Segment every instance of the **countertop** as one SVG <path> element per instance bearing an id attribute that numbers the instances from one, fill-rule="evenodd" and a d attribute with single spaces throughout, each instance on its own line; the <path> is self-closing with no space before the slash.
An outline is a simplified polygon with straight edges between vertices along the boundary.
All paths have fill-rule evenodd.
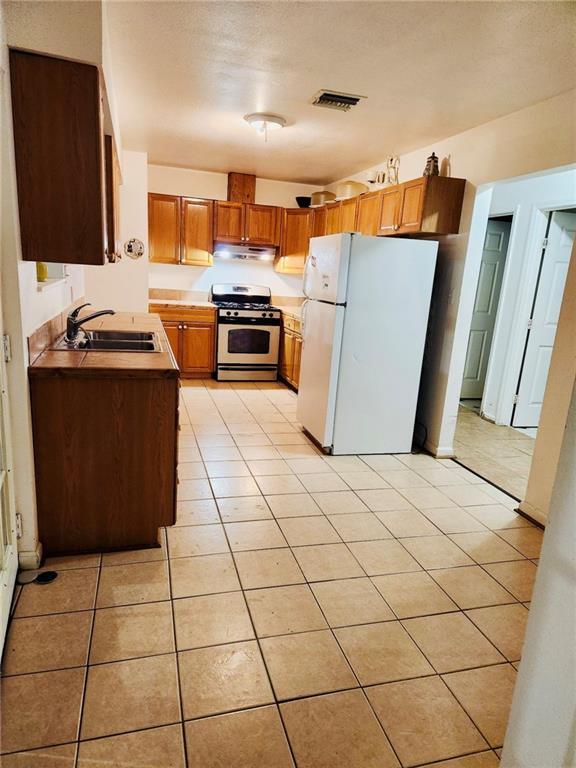
<path id="1" fill-rule="evenodd" d="M 289 306 L 287 307 L 283 306 L 275 305 L 277 309 L 280 309 L 284 315 L 287 315 L 295 319 L 300 320 L 302 312 L 302 305 L 296 306 Z"/>
<path id="2" fill-rule="evenodd" d="M 153 314 L 139 313 L 117 313 L 112 316 L 104 316 L 86 324 L 86 329 L 149 331 L 155 331 L 160 339 L 161 352 L 135 352 L 56 350 L 47 348 L 32 361 L 29 367 L 30 376 L 53 375 L 54 371 L 61 373 L 69 372 L 75 375 L 89 375 L 97 372 L 119 372 L 132 373 L 136 376 L 159 376 L 178 377 L 179 370 L 171 350 L 159 317 Z"/>
<path id="3" fill-rule="evenodd" d="M 206 301 L 198 301 L 196 300 L 189 302 L 179 299 L 159 299 L 159 300 L 149 300 L 149 307 L 151 311 L 160 311 L 163 307 L 172 309 L 180 307 L 183 309 L 198 308 L 211 308 L 215 309 L 216 307 L 212 302 Z M 281 310 L 284 315 L 287 315 L 299 320 L 301 319 L 301 306 L 283 306 L 279 304 L 274 304 L 275 308 Z"/>

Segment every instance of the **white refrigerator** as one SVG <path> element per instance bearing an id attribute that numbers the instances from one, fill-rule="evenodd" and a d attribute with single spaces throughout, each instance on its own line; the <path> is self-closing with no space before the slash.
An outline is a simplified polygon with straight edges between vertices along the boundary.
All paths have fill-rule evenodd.
<path id="1" fill-rule="evenodd" d="M 312 238 L 304 273 L 303 289 L 305 297 L 302 313 L 303 344 L 296 416 L 304 428 L 322 447 L 336 455 L 410 452 L 411 448 L 438 244 L 432 241 L 371 237 L 348 233 Z"/>

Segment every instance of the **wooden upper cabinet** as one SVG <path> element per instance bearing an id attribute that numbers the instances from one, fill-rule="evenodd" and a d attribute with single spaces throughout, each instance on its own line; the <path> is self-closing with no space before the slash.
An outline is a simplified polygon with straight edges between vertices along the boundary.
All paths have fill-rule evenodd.
<path id="1" fill-rule="evenodd" d="M 416 179 L 380 191 L 382 198 L 380 221 L 378 233 L 383 235 L 419 233 L 442 234 L 458 234 L 465 184 L 465 179 L 434 176 Z"/>
<path id="2" fill-rule="evenodd" d="M 57 58 L 12 49 L 9 53 L 15 157 L 22 252 L 23 260 L 84 264 L 103 264 L 105 260 L 106 240 L 103 132 L 99 72 L 98 67 Z"/>
<path id="3" fill-rule="evenodd" d="M 326 235 L 338 233 L 342 231 L 340 226 L 341 220 L 341 206 L 337 203 L 326 205 L 326 216 L 325 233 Z"/>
<path id="4" fill-rule="evenodd" d="M 111 135 L 106 135 L 104 140 L 105 152 L 105 180 L 106 202 L 106 254 L 109 261 L 115 261 L 121 256 L 120 223 L 120 194 L 121 176 L 119 162 L 114 140 Z"/>
<path id="5" fill-rule="evenodd" d="M 254 204 L 247 204 L 245 207 L 244 241 L 250 245 L 275 246 L 280 245 L 281 215 L 281 209 L 274 206 L 270 206 Z"/>
<path id="6" fill-rule="evenodd" d="M 182 264 L 201 266 L 210 266 L 212 262 L 212 256 L 214 239 L 213 234 L 214 205 L 212 200 L 192 198 L 181 198 L 181 245 L 180 260 Z"/>
<path id="7" fill-rule="evenodd" d="M 401 208 L 402 194 L 399 184 L 391 187 L 386 188 L 379 193 L 381 197 L 380 213 L 380 217 L 378 225 L 378 234 L 395 234 L 399 228 L 399 213 Z"/>
<path id="8" fill-rule="evenodd" d="M 354 197 L 349 199 L 341 201 L 340 206 L 341 211 L 340 218 L 340 232 L 353 232 L 357 231 L 356 227 L 357 213 L 357 204 L 358 198 Z"/>
<path id="9" fill-rule="evenodd" d="M 148 199 L 149 247 L 149 258 L 151 262 L 178 264 L 180 260 L 180 245 L 181 225 L 180 216 L 181 206 L 180 197 L 176 196 L 150 193 Z"/>
<path id="10" fill-rule="evenodd" d="M 425 177 L 400 185 L 401 198 L 400 213 L 397 223 L 397 229 L 403 233 L 418 232 L 421 230 L 421 224 L 426 184 Z"/>
<path id="11" fill-rule="evenodd" d="M 312 217 L 313 213 L 311 209 L 301 209 L 284 209 L 283 214 L 281 251 L 274 264 L 276 271 L 285 273 L 302 274 L 307 255 L 312 229 Z"/>
<path id="12" fill-rule="evenodd" d="M 222 242 L 236 243 L 243 242 L 244 236 L 244 204 L 240 203 L 224 201 L 216 201 L 214 211 L 214 240 Z"/>
<path id="13" fill-rule="evenodd" d="M 312 209 L 312 237 L 324 236 L 326 233 L 326 206 L 321 206 Z"/>
<path id="14" fill-rule="evenodd" d="M 365 235 L 377 235 L 380 221 L 381 193 L 378 191 L 365 193 L 358 197 L 357 202 L 357 214 L 356 227 L 359 232 Z"/>
<path id="15" fill-rule="evenodd" d="M 249 203 L 255 203 L 256 175 L 231 172 L 228 175 L 228 187 L 227 200 L 232 202 Z"/>

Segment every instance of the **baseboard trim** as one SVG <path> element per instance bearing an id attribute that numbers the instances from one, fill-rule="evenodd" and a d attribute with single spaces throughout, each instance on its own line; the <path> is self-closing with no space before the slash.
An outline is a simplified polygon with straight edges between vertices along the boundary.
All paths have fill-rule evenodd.
<path id="1" fill-rule="evenodd" d="M 442 459 L 455 458 L 455 453 L 453 447 L 441 447 L 435 444 L 428 440 L 424 444 L 424 449 L 430 453 L 437 458 Z"/>
<path id="2" fill-rule="evenodd" d="M 39 542 L 34 550 L 22 550 L 18 552 L 19 567 L 23 570 L 31 570 L 38 569 L 42 561 L 42 544 Z"/>

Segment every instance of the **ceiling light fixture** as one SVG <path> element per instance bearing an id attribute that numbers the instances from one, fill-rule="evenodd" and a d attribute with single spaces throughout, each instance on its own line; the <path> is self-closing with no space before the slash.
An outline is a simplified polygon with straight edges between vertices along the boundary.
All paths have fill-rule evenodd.
<path id="1" fill-rule="evenodd" d="M 244 120 L 260 134 L 264 136 L 265 142 L 267 139 L 268 131 L 283 128 L 286 124 L 286 120 L 282 117 L 274 114 L 264 113 L 253 113 L 244 116 Z"/>

